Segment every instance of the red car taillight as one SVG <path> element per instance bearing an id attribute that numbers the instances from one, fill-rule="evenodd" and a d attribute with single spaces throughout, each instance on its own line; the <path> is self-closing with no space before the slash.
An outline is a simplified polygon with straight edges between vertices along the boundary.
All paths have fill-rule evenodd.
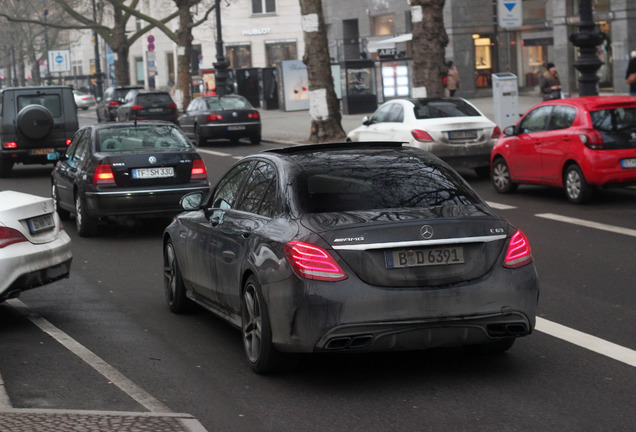
<path id="1" fill-rule="evenodd" d="M 139 105 L 133 105 L 132 107 L 131 105 L 131 110 L 135 111 L 139 110 L 143 110 L 144 108 L 143 106 Z"/>
<path id="2" fill-rule="evenodd" d="M 411 135 L 415 138 L 414 139 L 420 142 L 432 142 L 434 141 L 430 135 L 425 131 L 424 131 L 416 129 L 411 131 Z"/>
<path id="3" fill-rule="evenodd" d="M 207 116 L 207 120 L 212 121 L 221 121 L 223 120 L 223 116 L 220 114 L 210 114 Z"/>
<path id="4" fill-rule="evenodd" d="M 96 167 L 93 178 L 93 184 L 99 185 L 110 184 L 116 184 L 113 173 L 110 164 L 101 164 Z"/>
<path id="5" fill-rule="evenodd" d="M 120 102 L 116 101 L 115 102 L 114 100 L 109 102 L 109 106 L 114 107 L 116 107 L 120 105 Z"/>
<path id="6" fill-rule="evenodd" d="M 71 139 L 67 139 L 66 142 L 67 147 L 69 144 L 70 146 L 70 144 L 72 140 Z"/>
<path id="7" fill-rule="evenodd" d="M 3 148 L 8 149 L 16 149 L 17 147 L 17 142 L 7 142 L 3 144 Z"/>
<path id="8" fill-rule="evenodd" d="M 27 238 L 23 234 L 16 230 L 11 228 L 5 227 L 0 227 L 0 249 L 15 243 L 24 242 L 28 241 Z"/>
<path id="9" fill-rule="evenodd" d="M 598 130 L 594 129 L 583 129 L 579 131 L 579 135 L 581 140 L 588 148 L 596 150 L 604 148 L 604 142 L 603 138 L 601 134 Z"/>
<path id="10" fill-rule="evenodd" d="M 251 112 L 249 113 L 248 114 L 248 119 L 259 119 L 260 117 L 259 113 L 257 112 Z"/>
<path id="11" fill-rule="evenodd" d="M 531 263 L 533 259 L 528 239 L 520 230 L 517 230 L 510 240 L 503 266 L 512 269 L 521 267 Z"/>
<path id="12" fill-rule="evenodd" d="M 499 127 L 497 126 L 495 126 L 492 133 L 492 138 L 497 138 L 501 135 L 501 131 Z"/>
<path id="13" fill-rule="evenodd" d="M 177 107 L 177 105 L 173 103 L 172 104 L 168 104 L 167 107 L 168 108 L 176 109 Z"/>
<path id="14" fill-rule="evenodd" d="M 207 179 L 208 175 L 207 176 L 207 171 L 203 160 L 201 159 L 194 159 L 193 162 L 191 173 L 191 180 L 194 180 Z"/>
<path id="15" fill-rule="evenodd" d="M 287 259 L 295 273 L 299 276 L 308 279 L 324 281 L 338 281 L 346 279 L 348 277 L 344 271 L 327 251 L 317 246 L 307 243 L 294 241 L 286 244 L 284 248 Z"/>

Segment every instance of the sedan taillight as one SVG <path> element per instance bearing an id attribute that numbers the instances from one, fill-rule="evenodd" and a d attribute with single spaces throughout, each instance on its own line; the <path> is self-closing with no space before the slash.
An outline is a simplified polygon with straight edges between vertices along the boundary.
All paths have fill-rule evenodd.
<path id="1" fill-rule="evenodd" d="M 116 107 L 120 105 L 120 103 L 121 102 L 117 101 L 114 100 L 109 102 L 109 106 L 114 107 Z"/>
<path id="2" fill-rule="evenodd" d="M 299 276 L 308 279 L 324 281 L 338 281 L 346 279 L 348 277 L 344 271 L 329 253 L 323 249 L 317 246 L 307 243 L 294 241 L 285 244 L 285 252 L 287 259 L 295 273 Z"/>
<path id="3" fill-rule="evenodd" d="M 109 164 L 99 164 L 96 168 L 94 173 L 93 180 L 93 184 L 99 185 L 110 184 L 115 184 L 114 174 Z"/>
<path id="4" fill-rule="evenodd" d="M 420 142 L 432 142 L 434 141 L 430 134 L 425 131 L 424 131 L 416 129 L 411 131 L 411 135 L 415 138 L 414 139 Z"/>
<path id="5" fill-rule="evenodd" d="M 495 126 L 492 133 L 491 137 L 493 138 L 497 138 L 501 135 L 501 131 L 499 127 L 497 126 Z"/>
<path id="6" fill-rule="evenodd" d="M 0 226 L 0 249 L 15 243 L 24 242 L 28 241 L 26 237 L 20 232 L 14 229 Z"/>
<path id="7" fill-rule="evenodd" d="M 604 142 L 603 138 L 601 134 L 598 130 L 594 129 L 583 129 L 579 131 L 579 135 L 581 140 L 588 148 L 596 150 L 603 149 L 604 147 Z"/>
<path id="8" fill-rule="evenodd" d="M 533 259 L 528 239 L 521 230 L 517 230 L 510 240 L 504 262 L 504 267 L 513 269 L 521 267 L 531 263 Z"/>
<path id="9" fill-rule="evenodd" d="M 194 159 L 191 172 L 191 180 L 199 180 L 208 178 L 207 172 L 204 161 L 201 159 Z"/>
<path id="10" fill-rule="evenodd" d="M 212 121 L 221 121 L 223 120 L 223 116 L 220 114 L 210 114 L 207 116 L 207 120 Z"/>
<path id="11" fill-rule="evenodd" d="M 249 113 L 248 114 L 248 119 L 259 119 L 260 117 L 259 113 L 257 112 L 251 112 Z"/>
<path id="12" fill-rule="evenodd" d="M 139 110 L 143 110 L 144 108 L 143 106 L 139 105 L 133 105 L 132 107 L 131 105 L 131 110 L 135 111 Z"/>

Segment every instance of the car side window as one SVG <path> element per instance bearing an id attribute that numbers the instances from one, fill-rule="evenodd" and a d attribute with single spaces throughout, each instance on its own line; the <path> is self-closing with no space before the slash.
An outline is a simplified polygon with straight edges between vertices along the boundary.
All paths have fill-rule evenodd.
<path id="1" fill-rule="evenodd" d="M 395 104 L 386 104 L 380 108 L 376 111 L 372 117 L 372 123 L 380 123 L 388 121 L 387 119 L 389 118 L 392 107 Z"/>
<path id="2" fill-rule="evenodd" d="M 68 159 L 69 158 L 73 155 L 76 149 L 81 137 L 85 132 L 85 130 L 78 130 L 72 138 L 71 142 L 65 151 L 65 155 Z"/>
<path id="3" fill-rule="evenodd" d="M 186 110 L 188 112 L 192 112 L 197 110 L 198 108 L 198 99 L 193 99 L 195 100 L 191 101 Z"/>
<path id="4" fill-rule="evenodd" d="M 391 110 L 389 114 L 389 118 L 386 120 L 389 122 L 396 122 L 400 123 L 403 122 L 404 114 L 404 110 L 402 106 L 396 103 L 392 104 Z"/>
<path id="5" fill-rule="evenodd" d="M 237 210 L 258 214 L 268 217 L 272 217 L 275 213 L 277 200 L 276 187 L 276 171 L 273 166 L 265 162 L 258 162 L 250 174 L 242 197 L 236 206 Z"/>
<path id="6" fill-rule="evenodd" d="M 553 107 L 551 106 L 542 106 L 532 111 L 524 118 L 519 126 L 519 134 L 525 134 L 537 132 L 545 131 L 547 127 L 547 121 L 552 111 Z"/>
<path id="7" fill-rule="evenodd" d="M 225 209 L 233 208 L 234 204 L 245 178 L 253 164 L 253 162 L 246 162 L 238 165 L 225 175 L 216 188 L 211 201 L 211 207 Z"/>
<path id="8" fill-rule="evenodd" d="M 564 106 L 555 106 L 553 110 L 552 115 L 550 119 L 549 130 L 557 130 L 569 128 L 573 124 L 576 114 L 576 110 L 574 107 Z"/>
<path id="9" fill-rule="evenodd" d="M 66 153 L 68 165 L 75 167 L 80 161 L 84 160 L 86 153 L 86 144 L 89 140 L 88 138 L 90 134 L 87 130 L 83 130 L 78 132 L 67 149 Z"/>

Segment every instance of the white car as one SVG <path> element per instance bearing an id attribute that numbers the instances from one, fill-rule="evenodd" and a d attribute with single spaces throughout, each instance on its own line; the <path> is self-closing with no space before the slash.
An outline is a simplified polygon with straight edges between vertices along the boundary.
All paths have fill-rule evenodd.
<path id="1" fill-rule="evenodd" d="M 23 291 L 56 281 L 69 276 L 70 267 L 72 259 L 71 239 L 63 229 L 52 199 L 13 191 L 0 191 L 0 302 L 18 296 Z"/>
<path id="2" fill-rule="evenodd" d="M 363 125 L 349 132 L 347 141 L 398 141 L 430 152 L 455 167 L 473 168 L 481 176 L 489 177 L 490 165 L 490 153 L 495 142 L 501 132 L 494 122 L 485 117 L 473 104 L 461 98 L 422 98 L 418 99 L 397 99 L 386 102 L 370 117 L 363 117 Z"/>
<path id="3" fill-rule="evenodd" d="M 75 103 L 77 107 L 83 110 L 89 110 L 87 109 L 96 105 L 96 100 L 93 95 L 80 92 L 80 91 L 75 90 L 73 91 Z"/>

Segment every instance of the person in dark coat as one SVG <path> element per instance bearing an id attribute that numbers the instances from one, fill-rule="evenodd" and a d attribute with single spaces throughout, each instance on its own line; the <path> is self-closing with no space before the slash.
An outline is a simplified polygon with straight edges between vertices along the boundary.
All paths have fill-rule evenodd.
<path id="1" fill-rule="evenodd" d="M 632 51 L 631 54 L 631 58 L 629 62 L 625 77 L 627 83 L 629 84 L 630 88 L 630 95 L 632 96 L 636 96 L 636 80 L 633 82 L 628 82 L 628 79 L 631 74 L 636 74 L 636 51 Z"/>
<path id="2" fill-rule="evenodd" d="M 546 71 L 542 77 L 540 89 L 543 96 L 543 100 L 561 99 L 561 85 L 559 75 L 554 64 L 555 63 L 548 63 L 546 67 Z"/>

